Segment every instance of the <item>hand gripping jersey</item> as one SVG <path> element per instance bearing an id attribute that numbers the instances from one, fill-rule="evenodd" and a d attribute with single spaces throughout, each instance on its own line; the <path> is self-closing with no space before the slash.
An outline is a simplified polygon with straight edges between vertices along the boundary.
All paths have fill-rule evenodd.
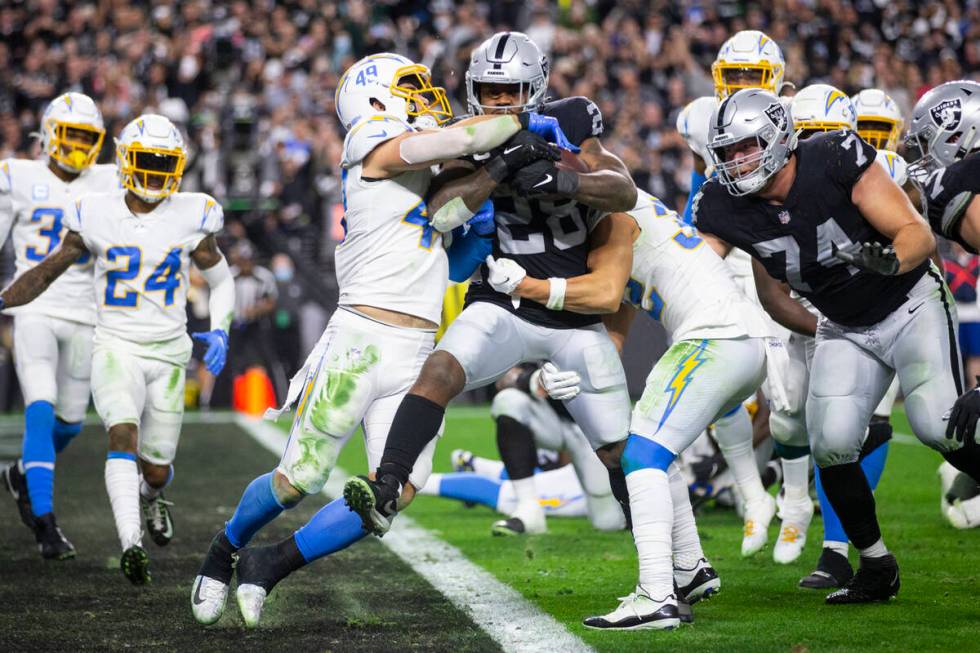
<path id="1" fill-rule="evenodd" d="M 694 207 L 695 224 L 700 231 L 713 234 L 750 254 L 762 263 L 771 276 L 787 282 L 829 319 L 841 325 L 856 327 L 876 324 L 905 302 L 908 292 L 928 269 L 928 261 L 903 275 L 885 276 L 861 270 L 845 264 L 833 255 L 832 246 L 842 247 L 853 242 L 875 241 L 885 243 L 891 242 L 867 222 L 851 201 L 852 188 L 867 168 L 875 163 L 876 151 L 854 132 L 842 130 L 813 136 L 799 143 L 794 154 L 797 164 L 795 180 L 784 203 L 777 206 L 755 196 L 733 197 L 715 178 L 706 182 Z"/>
<path id="2" fill-rule="evenodd" d="M 539 278 L 560 277 L 566 278 L 587 274 L 588 236 L 600 217 L 598 212 L 572 199 L 526 199 L 513 195 L 502 185 L 493 194 L 497 232 L 493 253 L 495 258 L 505 257 L 515 260 L 532 276 Z M 598 323 L 599 316 L 578 314 L 567 311 L 552 311 L 540 304 L 523 298 L 515 310 L 510 296 L 495 291 L 487 282 L 488 270 L 484 264 L 481 268 L 482 282 L 472 282 L 467 297 L 467 304 L 480 301 L 490 302 L 505 308 L 531 323 L 552 328 L 575 328 Z M 585 97 L 574 97 L 543 104 L 539 113 L 556 117 L 565 134 L 575 146 L 590 138 L 601 136 L 603 129 L 602 117 L 597 106 Z"/>
<path id="3" fill-rule="evenodd" d="M 335 258 L 340 293 L 339 305 L 364 305 L 396 311 L 440 323 L 443 297 L 448 283 L 448 262 L 440 234 L 430 226 L 424 199 L 432 176 L 429 168 L 401 173 L 393 178 L 373 180 L 362 175 L 362 162 L 373 149 L 382 143 L 412 129 L 408 124 L 391 115 L 377 115 L 357 123 L 346 136 L 342 164 L 345 236 L 343 242 L 337 246 Z"/>
<path id="4" fill-rule="evenodd" d="M 980 188 L 980 154 L 974 153 L 944 168 L 930 174 L 923 185 L 922 195 L 927 217 L 931 227 L 938 234 L 958 243 L 971 253 L 977 254 L 977 250 L 960 236 L 959 226 L 967 209 Z"/>
<path id="5" fill-rule="evenodd" d="M 134 214 L 124 202 L 126 191 L 89 195 L 76 202 L 76 210 L 65 216 L 68 230 L 78 232 L 95 261 L 95 285 L 98 316 L 95 332 L 96 343 L 108 337 L 141 345 L 140 351 L 151 357 L 160 345 L 183 336 L 189 349 L 189 339 L 186 335 L 186 302 L 189 255 L 204 238 L 221 230 L 223 223 L 223 209 L 214 199 L 203 193 L 176 193 L 161 201 L 150 213 Z M 170 358 L 175 352 L 160 352 L 161 357 Z"/>
<path id="6" fill-rule="evenodd" d="M 658 199 L 640 190 L 637 206 L 630 213 L 642 232 L 633 245 L 633 262 L 630 279 L 624 294 L 624 301 L 638 307 L 663 324 L 673 342 L 694 339 L 721 339 L 745 337 L 764 337 L 773 335 L 760 309 L 749 301 L 737 287 L 726 264 L 698 235 L 695 229 L 682 223 L 676 213 L 668 208 Z"/>
<path id="7" fill-rule="evenodd" d="M 75 202 L 80 196 L 100 192 L 108 192 L 120 187 L 115 165 L 92 165 L 71 182 L 64 182 L 49 169 L 46 160 L 7 159 L 0 164 L 0 243 L 11 228 L 16 261 L 16 275 L 19 276 L 36 265 L 59 246 L 66 232 L 65 221 L 67 216 L 74 212 Z M 8 309 L 11 314 L 37 313 L 91 325 L 97 322 L 91 258 L 86 256 L 56 279 L 37 299 L 25 306 Z"/>

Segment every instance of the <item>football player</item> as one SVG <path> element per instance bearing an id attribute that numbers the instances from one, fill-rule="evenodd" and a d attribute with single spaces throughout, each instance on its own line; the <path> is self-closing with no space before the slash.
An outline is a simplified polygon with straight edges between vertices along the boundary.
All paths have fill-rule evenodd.
<path id="1" fill-rule="evenodd" d="M 444 168 L 430 203 L 434 225 L 441 229 L 461 222 L 489 198 L 493 198 L 497 231 L 493 254 L 513 257 L 524 267 L 546 277 L 555 277 L 553 298 L 545 303 L 519 301 L 498 289 L 509 273 L 490 258 L 481 271 L 482 281 L 471 284 L 465 309 L 449 328 L 399 408 L 375 480 L 363 477 L 349 480 L 344 495 L 371 530 L 380 535 L 387 530 L 397 509 L 418 456 L 433 440 L 441 424 L 446 404 L 463 390 L 492 383 L 520 361 L 549 360 L 560 366 L 569 383 L 582 376 L 582 393 L 566 400 L 567 408 L 601 458 L 612 468 L 610 483 L 619 503 L 627 503 L 625 482 L 616 459 L 627 434 L 629 401 L 621 362 L 598 317 L 548 309 L 562 304 L 563 278 L 584 273 L 589 265 L 615 266 L 625 285 L 629 255 L 607 241 L 604 229 L 594 230 L 599 210 L 617 210 L 633 206 L 637 192 L 624 164 L 601 145 L 602 118 L 595 103 L 582 97 L 546 102 L 548 62 L 537 46 L 523 33 L 499 32 L 474 49 L 466 75 L 467 95 L 471 111 L 486 116 L 514 115 L 552 118 L 580 153 L 579 160 L 589 172 L 580 172 L 544 159 L 531 164 L 504 178 L 479 159 L 454 162 Z M 519 504 L 539 511 L 533 477 L 515 483 Z"/>
<path id="2" fill-rule="evenodd" d="M 284 510 L 321 491 L 347 438 L 362 424 L 370 467 L 378 464 L 395 411 L 433 347 L 448 279 L 449 266 L 441 234 L 431 226 L 425 200 L 432 178 L 431 166 L 447 160 L 490 150 L 509 141 L 510 147 L 487 162 L 498 175 L 542 158 L 557 158 L 558 150 L 525 129 L 556 124 L 542 116 L 479 116 L 442 129 L 422 129 L 444 123 L 452 117 L 444 89 L 432 85 L 428 68 L 395 54 L 381 53 L 359 60 L 342 75 L 336 94 L 337 114 L 346 132 L 342 164 L 345 236 L 336 253 L 339 305 L 320 340 L 291 384 L 286 405 L 299 401 L 289 438 L 278 468 L 251 481 L 227 525 L 215 537 L 192 588 L 192 610 L 199 623 L 213 624 L 222 614 L 232 574 L 232 555 L 238 551 L 236 599 L 247 627 L 257 626 L 268 590 L 295 569 L 352 544 L 368 533 L 340 498 L 325 506 L 287 540 L 270 547 L 243 548 L 255 533 Z M 413 487 L 423 487 L 431 470 L 432 441 L 410 475 Z"/>
<path id="3" fill-rule="evenodd" d="M 183 138 L 175 126 L 161 115 L 144 114 L 124 127 L 117 142 L 116 153 L 121 190 L 83 196 L 63 218 L 67 231 L 58 249 L 0 293 L 0 307 L 15 307 L 29 303 L 81 259 L 94 258 L 97 311 L 92 358 L 92 390 L 95 407 L 108 432 L 109 450 L 105 466 L 105 481 L 123 554 L 120 563 L 124 575 L 135 585 L 150 582 L 149 559 L 143 547 L 140 511 L 142 501 L 150 537 L 160 546 L 166 545 L 175 534 L 169 507 L 161 492 L 174 476 L 172 464 L 179 438 L 184 402 L 184 375 L 193 344 L 186 331 L 186 277 L 192 260 L 210 285 L 211 332 L 192 334 L 209 345 L 204 361 L 215 375 L 224 365 L 234 304 L 234 281 L 214 238 L 224 222 L 221 206 L 207 194 L 178 192 L 186 156 Z"/>
<path id="4" fill-rule="evenodd" d="M 745 30 L 736 33 L 722 45 L 712 66 L 715 95 L 698 98 L 687 105 L 677 118 L 677 128 L 694 153 L 694 168 L 684 220 L 689 224 L 691 204 L 701 185 L 712 171 L 708 169 L 707 143 L 711 116 L 719 103 L 732 93 L 744 88 L 762 88 L 778 95 L 784 84 L 785 61 L 778 44 L 761 31 Z M 768 527 L 776 512 L 776 502 L 764 490 L 752 450 L 752 424 L 747 410 L 737 410 L 716 422 L 712 431 L 729 468 L 733 471 L 743 502 L 744 531 L 741 551 L 743 556 L 751 556 L 760 551 L 768 541 Z M 782 459 L 784 484 L 807 485 L 809 476 L 809 459 L 796 451 L 778 446 L 776 452 Z M 727 261 L 743 293 L 758 304 L 749 257 L 738 252 Z M 798 526 L 790 522 L 780 529 L 773 551 L 775 560 L 787 562 L 794 560 L 799 554 L 794 543 Z M 773 328 L 786 340 L 789 333 L 774 324 Z M 800 521 L 794 514 L 789 517 Z"/>
<path id="5" fill-rule="evenodd" d="M 797 143 L 788 113 L 775 95 L 761 90 L 742 90 L 721 103 L 713 119 L 708 151 L 718 177 L 705 183 L 693 207 L 696 226 L 721 256 L 739 246 L 764 266 L 766 272 L 806 297 L 823 315 L 817 327 L 806 406 L 808 439 L 826 492 L 850 540 L 861 553 L 860 569 L 843 587 L 827 596 L 828 604 L 857 603 L 886 600 L 899 591 L 898 563 L 884 544 L 875 513 L 874 498 L 858 461 L 869 418 L 896 373 L 903 389 L 907 413 L 915 435 L 959 469 L 980 478 L 980 456 L 975 448 L 945 437 L 944 415 L 962 390 L 956 334 L 956 317 L 945 282 L 928 260 L 936 240 L 907 197 L 881 166 L 874 165 L 876 152 L 852 130 L 825 133 Z"/>
<path id="6" fill-rule="evenodd" d="M 605 629 L 670 628 L 677 625 L 674 578 L 680 587 L 703 570 L 715 574 L 702 555 L 692 559 L 671 550 L 676 516 L 692 512 L 688 494 L 675 491 L 680 472 L 675 460 L 715 420 L 742 407 L 742 401 L 753 395 L 766 374 L 769 346 L 773 347 L 771 387 L 775 390 L 774 404 L 781 405 L 784 393 L 778 378 L 786 355 L 763 313 L 739 291 L 723 261 L 661 201 L 642 192 L 633 211 L 606 216 L 616 240 L 626 241 L 633 251 L 631 276 L 624 290 L 613 287 L 613 280 L 599 270 L 566 280 L 563 309 L 586 314 L 617 312 L 605 320 L 614 340 L 621 346 L 637 308 L 664 325 L 672 345 L 650 371 L 643 394 L 633 411 L 629 438 L 621 457 L 629 490 L 633 532 L 638 552 L 640 573 L 637 588 L 611 613 L 586 619 L 586 627 Z M 514 297 L 546 303 L 551 282 L 519 273 L 522 281 L 510 291 Z"/>
<path id="7" fill-rule="evenodd" d="M 22 457 L 3 471 L 6 486 L 16 500 L 23 523 L 33 530 L 41 556 L 47 559 L 73 558 L 76 551 L 57 525 L 53 508 L 53 488 L 56 457 L 80 431 L 88 403 L 93 324 L 97 320 L 91 260 L 87 257 L 74 264 L 32 304 L 9 312 L 14 315 L 14 358 L 25 405 L 25 426 Z M 42 116 L 40 132 L 42 151 L 39 160 L 8 159 L 0 163 L 0 244 L 12 228 L 17 276 L 33 268 L 60 244 L 66 236 L 65 220 L 78 197 L 91 192 L 108 191 L 118 186 L 115 166 L 95 164 L 105 136 L 102 114 L 92 99 L 80 93 L 66 93 L 52 100 Z"/>

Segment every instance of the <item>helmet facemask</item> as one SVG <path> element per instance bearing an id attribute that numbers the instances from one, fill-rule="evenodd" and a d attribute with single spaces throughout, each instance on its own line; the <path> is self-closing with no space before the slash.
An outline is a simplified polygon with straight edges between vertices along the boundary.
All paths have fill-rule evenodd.
<path id="1" fill-rule="evenodd" d="M 117 148 L 122 184 L 127 189 L 146 202 L 157 203 L 178 190 L 186 161 L 186 156 L 183 150 L 152 147 L 144 147 L 137 143 L 127 146 L 120 144 Z"/>
<path id="2" fill-rule="evenodd" d="M 47 120 L 43 126 L 44 131 L 42 138 L 46 154 L 62 169 L 76 175 L 94 163 L 100 152 L 106 130 L 88 124 L 67 122 L 56 120 Z"/>
<path id="3" fill-rule="evenodd" d="M 410 122 L 422 127 L 438 126 L 450 120 L 454 116 L 444 88 L 433 86 L 431 80 L 431 74 L 426 66 L 419 64 L 414 64 L 398 69 L 389 90 L 393 96 L 404 99 L 406 103 L 406 112 Z"/>
<path id="4" fill-rule="evenodd" d="M 901 130 L 901 122 L 882 116 L 872 116 L 866 117 L 858 116 L 857 131 L 860 137 L 876 149 L 896 150 Z"/>
<path id="5" fill-rule="evenodd" d="M 778 94 L 780 89 L 776 89 L 776 79 L 781 76 L 782 66 L 763 61 L 759 63 L 735 63 L 717 62 L 712 65 L 712 75 L 714 82 L 717 96 L 722 100 L 740 90 L 748 88 L 759 88 Z"/>

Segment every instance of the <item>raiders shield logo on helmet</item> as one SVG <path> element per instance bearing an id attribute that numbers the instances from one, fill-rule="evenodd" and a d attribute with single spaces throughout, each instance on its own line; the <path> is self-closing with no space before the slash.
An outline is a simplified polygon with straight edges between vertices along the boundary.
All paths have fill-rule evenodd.
<path id="1" fill-rule="evenodd" d="M 770 104 L 765 110 L 765 113 L 770 120 L 776 127 L 780 127 L 786 119 L 786 113 L 784 108 L 779 102 Z"/>
<path id="2" fill-rule="evenodd" d="M 930 114 L 933 121 L 940 128 L 946 130 L 955 130 L 958 126 L 960 122 L 962 113 L 961 108 L 961 100 L 957 98 L 943 101 L 930 109 Z"/>

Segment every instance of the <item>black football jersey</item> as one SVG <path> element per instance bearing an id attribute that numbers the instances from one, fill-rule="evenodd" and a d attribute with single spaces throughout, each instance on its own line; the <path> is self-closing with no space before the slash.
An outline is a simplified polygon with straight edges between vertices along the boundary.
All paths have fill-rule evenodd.
<path id="1" fill-rule="evenodd" d="M 959 227 L 963 217 L 973 198 L 980 190 L 980 154 L 973 154 L 945 168 L 931 173 L 923 185 L 923 196 L 925 200 L 928 220 L 933 230 L 938 234 L 958 243 L 971 253 L 977 254 L 977 250 L 960 236 Z"/>
<path id="2" fill-rule="evenodd" d="M 696 227 L 742 249 L 763 264 L 770 275 L 784 281 L 806 298 L 829 319 L 844 326 L 867 326 L 879 322 L 905 302 L 907 293 L 927 270 L 928 262 L 902 275 L 888 276 L 865 271 L 844 263 L 833 255 L 832 244 L 840 248 L 855 242 L 892 242 L 869 224 L 850 200 L 853 186 L 868 167 L 875 164 L 876 150 L 851 131 L 839 131 L 814 136 L 799 143 L 795 152 L 797 167 L 795 180 L 784 203 L 776 205 L 755 196 L 733 197 L 717 179 L 711 179 L 703 185 L 692 207 Z"/>
<path id="3" fill-rule="evenodd" d="M 497 231 L 493 247 L 493 256 L 510 258 L 520 264 L 530 276 L 539 278 L 580 276 L 587 273 L 588 236 L 598 217 L 598 212 L 572 199 L 529 199 L 512 195 L 504 184 L 493 193 Z M 515 310 L 511 296 L 495 291 L 487 282 L 488 270 L 484 264 L 481 268 L 481 281 L 472 282 L 466 300 L 467 304 L 480 301 L 492 302 L 505 308 L 531 323 L 552 328 L 576 328 L 599 323 L 599 316 L 549 310 L 541 304 L 523 298 Z M 564 133 L 573 144 L 578 145 L 589 138 L 601 136 L 603 129 L 602 117 L 596 104 L 584 97 L 574 97 L 543 104 L 538 113 L 556 117 Z"/>

